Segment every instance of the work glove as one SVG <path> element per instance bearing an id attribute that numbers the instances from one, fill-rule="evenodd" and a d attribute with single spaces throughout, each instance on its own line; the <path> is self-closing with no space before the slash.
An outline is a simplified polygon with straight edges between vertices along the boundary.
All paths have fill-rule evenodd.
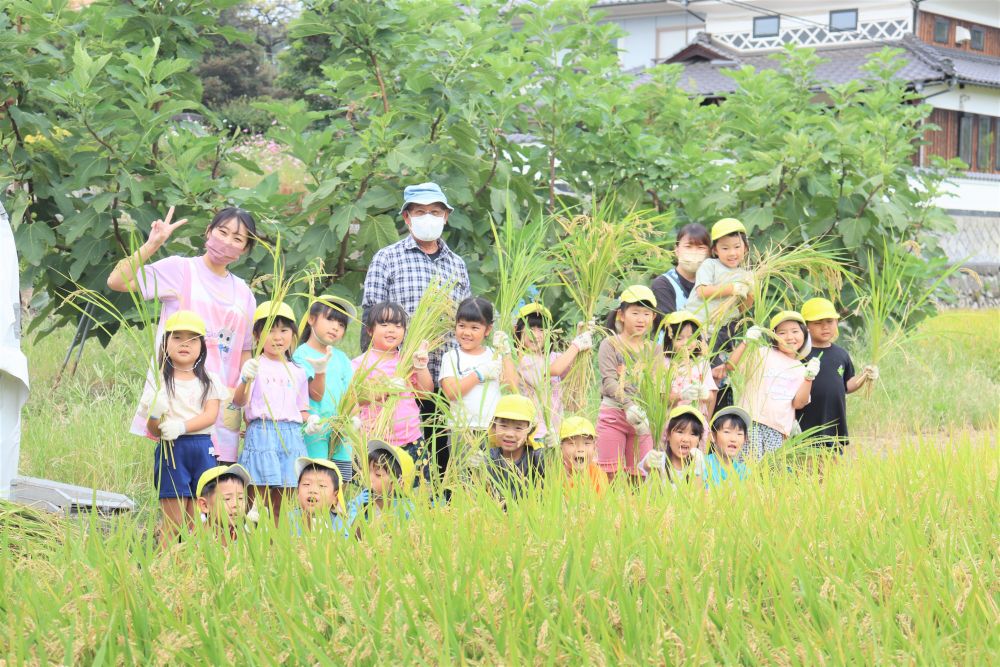
<path id="1" fill-rule="evenodd" d="M 488 454 L 483 449 L 476 448 L 470 456 L 468 462 L 469 467 L 475 469 L 483 467 L 486 463 L 488 459 Z"/>
<path id="2" fill-rule="evenodd" d="M 388 381 L 389 387 L 394 391 L 400 392 L 405 391 L 409 389 L 409 385 L 407 381 L 403 378 L 393 376 Z"/>
<path id="3" fill-rule="evenodd" d="M 863 373 L 867 376 L 869 380 L 873 381 L 877 381 L 880 377 L 879 373 L 879 369 L 877 365 L 866 365 L 863 369 Z"/>
<path id="4" fill-rule="evenodd" d="M 646 435 L 650 433 L 647 415 L 643 409 L 638 405 L 632 404 L 626 410 L 626 418 L 629 424 L 632 425 L 638 435 Z"/>
<path id="5" fill-rule="evenodd" d="M 304 433 L 307 435 L 315 435 L 319 434 L 324 430 L 324 426 L 321 422 L 320 416 L 315 414 L 310 414 L 307 419 L 304 426 Z"/>
<path id="6" fill-rule="evenodd" d="M 683 389 L 680 394 L 681 399 L 684 401 L 689 401 L 691 402 L 701 400 L 701 386 L 696 384 L 691 384 Z"/>
<path id="7" fill-rule="evenodd" d="M 318 358 L 311 358 L 307 359 L 307 363 L 312 367 L 315 375 L 325 374 L 327 371 L 328 363 L 331 357 L 333 349 L 331 346 L 327 346 L 325 355 Z"/>
<path id="8" fill-rule="evenodd" d="M 412 367 L 416 370 L 424 370 L 428 368 L 429 360 L 429 345 L 428 341 L 424 340 L 413 355 Z"/>
<path id="9" fill-rule="evenodd" d="M 820 370 L 821 363 L 819 357 L 814 357 L 805 364 L 805 380 L 814 380 L 817 376 Z"/>
<path id="10" fill-rule="evenodd" d="M 246 519 L 252 523 L 255 524 L 259 523 L 260 517 L 260 512 L 256 501 L 255 500 L 250 509 L 246 514 Z"/>
<path id="11" fill-rule="evenodd" d="M 502 372 L 502 363 L 498 360 L 485 362 L 477 367 L 476 370 L 481 382 L 494 381 L 499 380 Z"/>
<path id="12" fill-rule="evenodd" d="M 359 415 L 353 415 L 351 418 L 351 424 L 354 430 L 359 431 L 363 430 L 363 421 Z"/>
<path id="13" fill-rule="evenodd" d="M 165 387 L 160 387 L 155 393 L 150 403 L 148 411 L 148 417 L 159 420 L 164 416 L 169 408 L 169 403 Z"/>
<path id="14" fill-rule="evenodd" d="M 244 384 L 248 384 L 255 378 L 259 371 L 260 363 L 259 358 L 251 358 L 244 363 L 241 370 L 241 380 Z"/>
<path id="15" fill-rule="evenodd" d="M 698 385 L 699 391 L 699 400 L 708 400 L 712 392 L 704 385 Z"/>
<path id="16" fill-rule="evenodd" d="M 640 460 L 639 465 L 640 469 L 650 472 L 654 470 L 665 471 L 667 462 L 667 456 L 666 452 L 654 449 L 649 452 Z"/>
<path id="17" fill-rule="evenodd" d="M 576 346 L 579 352 L 581 352 L 592 349 L 593 345 L 593 337 L 592 332 L 588 329 L 586 329 L 572 340 L 571 345 Z"/>
<path id="18" fill-rule="evenodd" d="M 761 340 L 764 334 L 764 330 L 760 327 L 755 325 L 750 327 L 747 331 L 745 336 L 748 340 L 757 341 Z"/>
<path id="19" fill-rule="evenodd" d="M 492 347 L 502 356 L 506 356 L 511 354 L 511 344 L 510 339 L 506 332 L 497 330 L 493 333 L 492 340 Z"/>
<path id="20" fill-rule="evenodd" d="M 185 422 L 179 419 L 168 419 L 161 422 L 159 426 L 161 440 L 173 441 L 187 432 Z"/>
<path id="21" fill-rule="evenodd" d="M 734 296 L 741 298 L 745 298 L 749 295 L 750 291 L 750 284 L 743 282 L 735 282 L 732 287 L 732 291 Z"/>
<path id="22" fill-rule="evenodd" d="M 703 452 L 699 449 L 696 448 L 691 450 L 692 460 L 691 466 L 693 474 L 698 478 L 705 479 L 707 475 L 705 460 Z"/>

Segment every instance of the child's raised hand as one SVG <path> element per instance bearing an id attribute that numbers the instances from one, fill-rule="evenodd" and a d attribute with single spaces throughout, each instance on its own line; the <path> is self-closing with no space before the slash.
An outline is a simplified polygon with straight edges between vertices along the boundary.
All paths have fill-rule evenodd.
<path id="1" fill-rule="evenodd" d="M 428 368 L 429 360 L 429 341 L 423 340 L 413 356 L 413 368 L 417 370 L 424 370 Z"/>
<path id="2" fill-rule="evenodd" d="M 583 323 L 578 324 L 578 330 L 583 329 L 572 341 L 570 345 L 577 347 L 578 351 L 582 352 L 593 348 L 593 336 L 591 330 Z"/>
<path id="3" fill-rule="evenodd" d="M 682 390 L 680 396 L 683 401 L 688 401 L 692 402 L 700 400 L 701 396 L 701 386 L 696 384 L 690 384 Z"/>
<path id="4" fill-rule="evenodd" d="M 763 338 L 764 330 L 760 327 L 755 325 L 750 327 L 747 331 L 745 336 L 749 340 L 755 341 L 759 341 Z"/>
<path id="5" fill-rule="evenodd" d="M 510 355 L 512 351 L 510 339 L 506 332 L 498 330 L 493 333 L 492 340 L 492 346 L 500 355 L 505 356 Z"/>
<path id="6" fill-rule="evenodd" d="M 303 430 L 306 435 L 316 435 L 322 432 L 324 428 L 319 415 L 315 414 L 310 414 L 305 423 Z"/>
<path id="7" fill-rule="evenodd" d="M 167 242 L 174 231 L 179 227 L 188 222 L 186 218 L 173 223 L 171 222 L 174 214 L 175 207 L 171 205 L 165 218 L 154 221 L 151 226 L 148 242 L 158 247 Z"/>
<path id="8" fill-rule="evenodd" d="M 880 376 L 879 369 L 877 365 L 867 365 L 863 367 L 862 373 L 871 381 L 878 381 Z"/>
<path id="9" fill-rule="evenodd" d="M 259 371 L 260 363 L 259 359 L 255 358 L 251 358 L 244 363 L 241 370 L 241 381 L 245 384 L 247 384 L 253 380 Z"/>
<path id="10" fill-rule="evenodd" d="M 662 472 L 666 470 L 667 455 L 666 452 L 654 449 L 647 453 L 639 462 L 639 468 L 647 471 L 658 470 Z"/>
<path id="11" fill-rule="evenodd" d="M 316 358 L 310 358 L 306 360 L 313 370 L 315 375 L 325 374 L 327 371 L 328 363 L 332 355 L 333 350 L 332 346 L 327 346 L 324 356 Z"/>
<path id="12" fill-rule="evenodd" d="M 820 370 L 821 363 L 819 357 L 814 357 L 805 364 L 805 380 L 814 380 L 817 376 Z"/>
<path id="13" fill-rule="evenodd" d="M 737 297 L 741 298 L 745 298 L 750 294 L 751 287 L 748 283 L 741 281 L 732 283 L 732 294 Z"/>

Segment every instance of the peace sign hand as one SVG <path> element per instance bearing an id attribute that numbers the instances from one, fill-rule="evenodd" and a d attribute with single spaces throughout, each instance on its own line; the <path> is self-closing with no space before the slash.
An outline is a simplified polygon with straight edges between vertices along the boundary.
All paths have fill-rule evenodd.
<path id="1" fill-rule="evenodd" d="M 175 207 L 171 205 L 165 218 L 157 220 L 152 223 L 147 243 L 148 243 L 158 248 L 165 244 L 175 230 L 189 221 L 185 218 L 172 223 Z"/>

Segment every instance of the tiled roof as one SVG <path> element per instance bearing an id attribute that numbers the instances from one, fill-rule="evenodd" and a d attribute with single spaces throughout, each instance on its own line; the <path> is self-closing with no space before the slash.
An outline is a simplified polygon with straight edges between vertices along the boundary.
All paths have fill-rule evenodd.
<path id="1" fill-rule="evenodd" d="M 975 54 L 965 51 L 928 45 L 922 45 L 935 55 L 939 61 L 950 61 L 954 74 L 959 81 L 1000 87 L 1000 58 Z"/>

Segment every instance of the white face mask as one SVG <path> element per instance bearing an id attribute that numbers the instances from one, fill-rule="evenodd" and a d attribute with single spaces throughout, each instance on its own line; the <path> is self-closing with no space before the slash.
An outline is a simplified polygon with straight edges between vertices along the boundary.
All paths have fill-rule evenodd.
<path id="1" fill-rule="evenodd" d="M 426 214 L 410 218 L 410 227 L 412 235 L 419 241 L 430 242 L 438 240 L 441 236 L 445 222 L 445 216 L 437 216 Z"/>
<path id="2" fill-rule="evenodd" d="M 692 274 L 696 273 L 701 264 L 707 259 L 708 255 L 707 251 L 685 249 L 677 251 L 678 268 Z"/>

